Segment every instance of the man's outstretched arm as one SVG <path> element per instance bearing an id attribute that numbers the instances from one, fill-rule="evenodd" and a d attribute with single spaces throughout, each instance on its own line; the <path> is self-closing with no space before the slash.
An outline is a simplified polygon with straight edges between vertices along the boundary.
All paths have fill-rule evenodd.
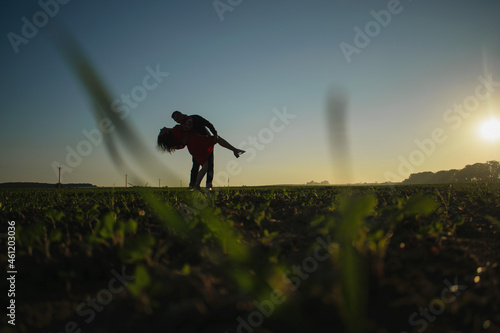
<path id="1" fill-rule="evenodd" d="M 212 123 L 211 123 L 207 120 L 204 118 L 200 116 L 201 124 L 205 127 L 209 129 L 211 133 L 215 136 L 217 136 L 217 132 L 215 128 Z"/>

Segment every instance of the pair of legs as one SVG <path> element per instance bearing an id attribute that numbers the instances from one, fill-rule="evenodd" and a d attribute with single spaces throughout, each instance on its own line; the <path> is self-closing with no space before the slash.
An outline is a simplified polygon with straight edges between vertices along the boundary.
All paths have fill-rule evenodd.
<path id="1" fill-rule="evenodd" d="M 209 163 L 208 161 L 202 166 L 201 170 L 199 170 L 196 181 L 196 183 L 194 186 L 195 189 L 199 189 L 203 178 L 207 172 L 209 167 Z"/>
<path id="2" fill-rule="evenodd" d="M 216 139 L 215 143 L 217 143 L 223 147 L 232 151 L 236 158 L 240 157 L 239 156 L 245 152 L 245 151 L 234 147 L 225 140 L 222 138 L 218 136 Z M 194 186 L 196 188 L 200 188 L 200 185 L 203 178 L 209 169 L 210 163 L 209 165 L 210 160 L 208 160 L 202 167 L 197 176 L 196 183 Z M 207 177 L 207 185 L 208 183 L 208 175 Z M 213 157 L 213 153 L 210 155 Z M 213 165 L 212 167 L 212 173 L 213 171 Z M 213 159 L 212 160 L 212 166 L 213 164 Z M 211 176 L 213 179 L 213 174 Z"/>
<path id="3" fill-rule="evenodd" d="M 212 188 L 212 184 L 214 173 L 214 153 L 212 152 L 209 157 L 207 163 L 208 163 L 208 167 L 206 175 L 207 176 L 206 181 L 206 188 Z M 191 171 L 189 187 L 192 188 L 197 184 L 197 179 L 200 167 L 200 165 L 193 157 L 192 160 L 193 163 Z M 201 182 L 200 180 L 200 184 L 201 186 Z"/>

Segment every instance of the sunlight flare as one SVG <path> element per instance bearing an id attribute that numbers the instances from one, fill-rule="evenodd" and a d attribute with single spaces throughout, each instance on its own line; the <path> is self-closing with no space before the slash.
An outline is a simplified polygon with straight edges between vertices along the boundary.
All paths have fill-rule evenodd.
<path id="1" fill-rule="evenodd" d="M 479 128 L 479 133 L 481 137 L 489 141 L 496 141 L 500 139 L 500 120 L 499 120 L 495 118 L 490 118 L 482 123 Z"/>

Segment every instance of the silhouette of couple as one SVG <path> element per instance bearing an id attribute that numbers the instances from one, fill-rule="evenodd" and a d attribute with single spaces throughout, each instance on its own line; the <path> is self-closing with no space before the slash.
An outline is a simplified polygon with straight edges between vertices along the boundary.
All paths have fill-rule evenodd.
<path id="1" fill-rule="evenodd" d="M 214 157 L 213 153 L 214 145 L 218 143 L 219 145 L 232 151 L 237 158 L 246 151 L 234 147 L 218 135 L 216 130 L 212 124 L 204 118 L 198 115 L 187 116 L 179 111 L 173 111 L 172 118 L 179 124 L 171 128 L 162 127 L 157 139 L 157 148 L 162 151 L 171 153 L 178 149 L 183 149 L 186 145 L 189 152 L 192 156 L 193 165 L 191 171 L 189 187 L 199 191 L 201 182 L 206 173 L 207 176 L 206 183 L 206 189 L 211 191 L 214 172 Z M 202 166 L 201 170 L 198 169 Z"/>

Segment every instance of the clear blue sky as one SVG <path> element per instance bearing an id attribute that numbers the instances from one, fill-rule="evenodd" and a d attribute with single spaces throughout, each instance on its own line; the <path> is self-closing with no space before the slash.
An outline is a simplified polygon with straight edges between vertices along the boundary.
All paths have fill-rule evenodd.
<path id="1" fill-rule="evenodd" d="M 127 173 L 132 184 L 141 184 L 177 186 L 188 182 L 191 158 L 186 150 L 164 155 L 155 150 L 156 135 L 161 127 L 175 125 L 170 116 L 173 110 L 202 115 L 214 124 L 220 135 L 236 146 L 251 149 L 237 161 L 229 150 L 216 146 L 215 157 L 216 184 L 225 185 L 229 174 L 230 185 L 298 184 L 313 180 L 333 183 L 381 182 L 406 178 L 409 171 L 437 171 L 500 158 L 500 142 L 483 140 L 476 131 L 480 123 L 492 115 L 500 116 L 500 86 L 494 83 L 486 88 L 478 78 L 491 76 L 494 82 L 500 81 L 500 2 L 494 0 L 438 1 L 411 0 L 400 1 L 266 1 L 262 0 L 222 1 L 75 1 L 40 0 L 3 3 L 1 13 L 1 74 L 0 182 L 19 181 L 57 182 L 57 164 L 63 167 L 63 182 L 87 182 L 104 186 L 123 186 Z M 59 29 L 67 29 L 85 51 L 120 108 L 129 108 L 125 121 L 135 128 L 138 140 L 146 147 L 148 159 L 116 140 L 126 164 L 116 167 L 103 143 L 92 144 L 82 132 L 98 129 L 91 99 L 78 77 L 56 46 L 55 40 Z M 341 91 L 349 97 L 346 112 L 349 173 L 342 168 L 342 154 L 337 153 L 327 112 L 328 93 L 332 91 Z M 68 149 L 85 151 L 90 143 L 91 152 L 68 165 Z M 470 101 L 469 111 L 446 110 Z M 484 98 L 473 104 L 477 88 Z M 357 36 L 356 26 L 368 36 Z M 162 72 L 155 82 L 152 71 Z M 381 15 L 377 23 L 372 11 Z M 130 95 L 129 106 L 122 95 Z M 116 131 L 108 135 L 118 138 Z M 430 144 L 436 129 L 435 142 Z"/>

